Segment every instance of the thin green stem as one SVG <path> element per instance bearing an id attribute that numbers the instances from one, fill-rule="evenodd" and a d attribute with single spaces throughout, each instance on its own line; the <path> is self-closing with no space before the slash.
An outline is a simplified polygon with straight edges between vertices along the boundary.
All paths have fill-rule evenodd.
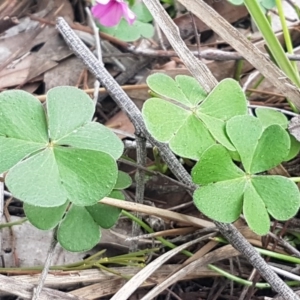
<path id="1" fill-rule="evenodd" d="M 298 17 L 299 19 L 300 17 L 300 9 L 298 5 L 297 4 L 293 4 L 295 5 L 293 6 L 296 13 Z"/>
<path id="2" fill-rule="evenodd" d="M 159 248 L 154 248 L 152 249 L 146 249 L 138 251 L 134 253 L 130 253 L 114 257 L 99 257 L 104 254 L 106 250 L 102 250 L 91 256 L 81 261 L 70 264 L 62 265 L 58 265 L 50 267 L 50 270 L 70 271 L 90 269 L 94 267 L 99 267 L 99 265 L 112 264 L 112 263 L 121 265 L 130 266 L 134 266 L 143 267 L 146 258 L 139 256 L 144 256 L 159 250 Z M 43 270 L 43 266 L 35 266 L 37 267 L 15 268 L 0 268 L 0 273 L 22 272 L 39 271 Z"/>
<path id="3" fill-rule="evenodd" d="M 246 280 L 226 272 L 223 270 L 219 268 L 212 265 L 208 265 L 208 268 L 220 274 L 228 279 L 238 283 L 242 285 L 248 286 L 252 286 L 254 282 Z M 255 287 L 260 289 L 271 288 L 270 284 L 263 282 L 265 283 L 257 283 L 256 282 Z M 299 286 L 300 284 L 300 282 L 298 281 L 287 281 L 286 284 L 288 284 L 290 286 Z"/>
<path id="4" fill-rule="evenodd" d="M 300 177 L 293 177 L 289 178 L 291 181 L 296 182 L 300 182 Z"/>
<path id="5" fill-rule="evenodd" d="M 240 61 L 237 61 L 235 70 L 234 79 L 238 81 L 239 83 L 241 75 L 244 64 L 244 61 L 242 60 L 238 60 Z"/>
<path id="6" fill-rule="evenodd" d="M 282 47 L 272 29 L 266 17 L 263 13 L 259 5 L 258 1 L 248 0 L 244 0 L 244 3 L 255 22 L 259 30 L 262 34 L 276 62 L 280 68 L 290 79 L 297 87 L 300 87 L 300 80 L 298 75 L 293 67 L 291 63 L 286 56 L 284 51 Z"/>
<path id="7" fill-rule="evenodd" d="M 115 271 L 100 264 L 95 265 L 100 269 L 104 270 L 117 276 L 119 276 L 127 280 L 131 279 L 132 277 L 133 276 L 124 275 L 121 273 Z"/>
<path id="8" fill-rule="evenodd" d="M 1 224 L 0 225 L 0 229 L 10 227 L 17 225 L 21 225 L 22 224 L 28 220 L 27 218 L 22 218 L 22 219 L 18 221 L 12 222 Z"/>
<path id="9" fill-rule="evenodd" d="M 278 259 L 284 261 L 297 264 L 300 264 L 300 258 L 283 254 L 278 253 L 268 250 L 256 247 L 253 247 L 261 254 L 266 255 L 270 257 Z M 211 239 L 213 240 L 221 243 L 228 244 L 227 240 L 221 237 L 215 237 Z"/>
<path id="10" fill-rule="evenodd" d="M 251 88 L 253 89 L 257 89 L 261 83 L 262 83 L 265 78 L 263 75 L 260 75 L 260 76 Z M 246 91 L 246 96 L 249 97 L 251 96 L 252 92 L 253 91 L 248 91 L 247 93 Z"/>
<path id="11" fill-rule="evenodd" d="M 128 212 L 123 210 L 122 213 L 125 216 L 136 222 L 149 233 L 154 233 L 154 230 L 140 219 L 136 217 L 132 214 Z M 177 248 L 175 247 L 177 246 L 161 237 L 157 237 L 155 238 L 163 244 L 163 245 L 172 249 Z M 186 250 L 183 250 L 182 253 L 190 257 L 191 256 L 194 254 Z"/>
<path id="12" fill-rule="evenodd" d="M 293 54 L 294 52 L 289 30 L 288 28 L 284 14 L 282 3 L 282 1 L 280 0 L 276 0 L 276 4 L 282 27 L 284 37 L 287 50 L 288 53 Z M 297 74 L 298 76 L 298 82 L 299 80 L 299 74 L 298 70 L 297 63 L 296 61 L 291 62 L 291 63 L 294 68 L 296 76 Z"/>

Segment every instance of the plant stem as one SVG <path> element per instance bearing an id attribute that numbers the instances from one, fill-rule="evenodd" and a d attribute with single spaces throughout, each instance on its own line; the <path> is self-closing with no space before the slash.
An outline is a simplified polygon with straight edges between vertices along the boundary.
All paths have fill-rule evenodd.
<path id="1" fill-rule="evenodd" d="M 285 53 L 282 47 L 274 33 L 266 17 L 263 13 L 259 5 L 258 1 L 248 0 L 244 0 L 244 3 L 255 22 L 259 30 L 262 34 L 269 48 L 277 63 L 280 68 L 290 79 L 296 86 L 300 87 L 300 82 L 298 74 L 296 74 L 295 70 L 292 66 Z"/>
<path id="2" fill-rule="evenodd" d="M 260 76 L 251 88 L 253 89 L 257 89 L 261 83 L 262 83 L 265 78 L 263 75 L 260 75 Z M 252 93 L 252 91 L 248 91 L 246 94 L 247 97 L 250 97 Z"/>
<path id="3" fill-rule="evenodd" d="M 125 216 L 138 223 L 140 227 L 144 228 L 148 233 L 154 233 L 154 230 L 149 226 L 141 220 L 132 214 L 128 212 L 123 210 L 122 213 Z M 163 244 L 163 245 L 172 249 L 177 248 L 175 247 L 177 246 L 161 237 L 157 237 L 155 238 Z M 183 250 L 182 253 L 189 257 L 193 255 L 194 254 L 186 250 Z"/>
<path id="4" fill-rule="evenodd" d="M 288 262 L 296 264 L 300 264 L 300 258 L 279 253 L 274 252 L 269 250 L 256 247 L 254 247 L 258 252 L 264 255 L 268 255 L 267 256 Z M 213 237 L 212 240 L 226 244 L 228 244 L 228 243 L 224 238 L 218 237 Z"/>
<path id="5" fill-rule="evenodd" d="M 8 227 L 11 227 L 16 225 L 20 225 L 27 221 L 29 219 L 25 218 L 22 218 L 22 219 L 18 221 L 12 222 L 1 224 L 0 225 L 0 229 Z"/>
<path id="6" fill-rule="evenodd" d="M 293 47 L 289 31 L 284 14 L 282 3 L 282 1 L 280 0 L 276 0 L 276 4 L 282 27 L 284 37 L 287 50 L 288 53 L 293 54 Z M 298 75 L 298 82 L 299 80 L 299 74 L 297 64 L 295 61 L 291 62 L 291 63 L 294 68 L 295 71 L 294 72 L 297 77 Z"/>
<path id="7" fill-rule="evenodd" d="M 242 285 L 248 286 L 252 286 L 253 284 L 253 282 L 251 281 L 245 280 L 241 278 L 224 271 L 223 270 L 212 265 L 208 265 L 208 268 L 222 275 L 228 279 L 238 283 Z M 256 282 L 255 287 L 260 289 L 271 288 L 270 284 L 269 284 L 265 282 L 263 283 L 257 283 Z M 299 286 L 300 284 L 300 282 L 296 281 L 287 281 L 286 284 L 290 286 Z"/>
<path id="8" fill-rule="evenodd" d="M 137 262 L 133 266 L 140 266 L 145 262 L 145 258 L 139 256 L 144 256 L 148 254 L 159 250 L 159 248 L 155 248 L 151 249 L 147 249 L 138 251 L 134 253 L 130 253 L 114 257 L 101 257 L 105 252 L 105 250 L 100 251 L 86 259 L 74 263 L 63 265 L 56 265 L 49 268 L 51 270 L 69 271 L 90 269 L 94 267 L 100 268 L 106 264 L 113 264 L 111 263 L 122 265 L 130 266 L 132 261 Z M 42 266 L 35 266 L 37 267 L 15 268 L 0 268 L 0 273 L 10 273 L 13 271 L 17 273 L 23 272 L 38 271 L 42 271 L 44 267 Z"/>
<path id="9" fill-rule="evenodd" d="M 300 177 L 290 177 L 289 179 L 294 182 L 300 182 Z"/>
<path id="10" fill-rule="evenodd" d="M 238 81 L 239 83 L 241 75 L 244 64 L 244 61 L 242 60 L 238 60 L 236 64 L 235 72 L 234 75 L 234 79 Z"/>

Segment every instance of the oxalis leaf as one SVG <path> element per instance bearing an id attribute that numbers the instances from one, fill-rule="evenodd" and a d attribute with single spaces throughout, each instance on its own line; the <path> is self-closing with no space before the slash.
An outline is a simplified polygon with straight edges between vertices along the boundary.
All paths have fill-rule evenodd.
<path id="1" fill-rule="evenodd" d="M 8 91 L 0 94 L 0 172 L 8 171 L 5 182 L 12 194 L 29 205 L 41 207 L 56 207 L 61 206 L 68 200 L 79 206 L 92 205 L 104 197 L 110 194 L 116 182 L 118 174 L 115 160 L 121 156 L 123 149 L 123 144 L 110 130 L 100 124 L 91 122 L 94 111 L 94 106 L 90 98 L 81 90 L 71 87 L 56 87 L 47 93 L 46 113 L 41 103 L 30 94 L 20 91 Z"/>
<path id="2" fill-rule="evenodd" d="M 103 204 L 99 203 L 88 207 L 80 207 L 73 205 L 67 209 L 70 203 L 68 202 L 61 206 L 48 208 L 32 206 L 33 205 L 24 204 L 24 210 L 29 221 L 36 227 L 42 230 L 50 230 L 57 226 L 58 226 L 58 239 L 60 243 L 66 250 L 74 252 L 79 252 L 88 250 L 94 247 L 99 241 L 101 237 L 101 228 L 111 228 L 117 221 L 121 212 L 121 209 Z M 114 191 L 108 196 L 120 200 L 124 200 L 124 196 L 121 191 Z"/>
<path id="3" fill-rule="evenodd" d="M 280 125 L 282 128 L 287 129 L 289 123 L 287 117 L 282 113 L 273 109 L 267 108 L 257 108 L 255 111 L 256 116 L 258 117 L 262 124 L 264 128 L 265 128 L 271 125 L 276 124 Z M 288 161 L 295 157 L 299 152 L 300 148 L 300 144 L 295 138 L 295 137 L 290 134 L 289 133 L 291 147 L 289 152 L 287 156 L 284 160 L 284 161 Z"/>
<path id="4" fill-rule="evenodd" d="M 5 91 L 0 94 L 0 158 L 0 173 L 6 171 L 24 158 L 37 151 L 44 148 L 48 144 L 47 123 L 45 114 L 42 106 L 39 101 L 30 94 L 23 91 Z"/>
<path id="5" fill-rule="evenodd" d="M 66 203 L 60 206 L 54 207 L 43 207 L 35 206 L 25 203 L 24 203 L 23 207 L 25 214 L 28 219 L 30 223 L 39 229 L 44 230 L 48 230 L 52 229 L 58 225 L 64 215 L 69 204 L 68 200 Z"/>
<path id="6" fill-rule="evenodd" d="M 25 203 L 23 207 L 26 215 L 31 224 L 42 230 L 50 230 L 57 226 L 60 233 L 60 241 L 62 246 L 67 250 L 77 252 L 90 249 L 98 243 L 100 238 L 99 231 L 102 228 L 111 228 L 117 221 L 121 212 L 121 209 L 100 203 L 90 206 L 82 207 L 82 209 L 75 206 L 70 206 L 70 202 L 67 201 L 65 204 L 55 207 L 41 207 L 30 205 Z M 121 187 L 126 188 L 131 184 L 130 177 L 125 173 L 119 172 L 118 177 L 118 181 L 115 186 L 115 188 L 109 195 L 109 197 L 121 200 L 126 200 L 123 194 L 120 190 L 116 190 L 116 188 L 120 189 Z M 78 229 L 73 223 L 72 220 L 76 219 L 78 223 L 81 222 L 81 218 L 87 218 L 84 222 L 84 227 L 79 234 L 85 234 L 85 237 L 81 241 L 80 237 L 75 243 L 70 237 L 68 233 Z M 83 231 L 90 228 L 93 228 L 91 234 Z M 94 223 L 101 227 L 96 231 Z M 85 217 L 88 212 L 89 216 Z M 76 233 L 73 237 L 76 238 Z"/>
<path id="7" fill-rule="evenodd" d="M 72 205 L 71 207 L 65 216 L 58 228 L 57 237 L 59 242 L 64 249 L 74 252 L 79 252 L 86 251 L 92 248 L 100 241 L 101 235 L 101 228 L 111 228 L 117 221 L 121 212 L 121 209 L 99 203 L 92 206 L 82 207 Z M 124 200 L 123 194 L 119 191 L 113 191 L 109 196 L 117 199 Z"/>
<path id="8" fill-rule="evenodd" d="M 112 227 L 117 221 L 122 210 L 119 208 L 103 204 L 100 202 L 92 206 L 85 207 L 90 214 L 96 223 L 101 227 L 107 229 Z M 125 198 L 122 192 L 117 190 L 113 190 L 109 197 L 121 200 L 125 200 Z"/>
<path id="9" fill-rule="evenodd" d="M 255 110 L 255 114 L 262 124 L 264 128 L 269 126 L 272 125 L 277 124 L 281 126 L 282 126 L 282 128 L 286 129 L 288 125 L 288 120 L 286 116 L 282 113 L 276 110 L 268 108 L 256 108 Z"/>
<path id="10" fill-rule="evenodd" d="M 147 82 L 152 91 L 158 96 L 147 100 L 144 105 L 142 111 L 145 121 L 146 126 L 150 132 L 158 141 L 168 143 L 173 151 L 180 156 L 193 159 L 198 160 L 205 150 L 217 142 L 221 143 L 228 149 L 233 151 L 236 150 L 228 138 L 225 129 L 225 122 L 233 116 L 246 114 L 247 109 L 245 96 L 237 82 L 231 79 L 226 79 L 219 83 L 208 96 L 195 79 L 191 77 L 182 75 L 176 76 L 175 80 L 164 74 L 157 73 L 148 77 Z"/>
<path id="11" fill-rule="evenodd" d="M 299 152 L 300 144 L 300 120 L 299 115 L 297 116 L 292 118 L 288 127 L 288 129 L 290 133 L 293 137 L 291 139 L 292 146 L 292 150 L 294 150 L 294 154 Z M 288 158 L 292 158 L 293 157 L 292 155 Z"/>
<path id="12" fill-rule="evenodd" d="M 95 222 L 92 217 L 85 208 L 80 206 L 72 205 L 58 229 L 57 236 L 59 242 L 63 248 L 69 251 L 74 252 L 79 252 L 88 250 L 95 246 L 99 241 L 101 236 L 101 232 L 99 226 Z"/>
<path id="13" fill-rule="evenodd" d="M 132 184 L 132 180 L 130 176 L 126 173 L 121 171 L 119 171 L 117 181 L 114 187 L 115 190 L 122 190 L 127 188 Z"/>
<path id="14" fill-rule="evenodd" d="M 280 176 L 256 175 L 255 173 L 263 172 L 279 164 L 286 156 L 289 150 L 290 142 L 287 132 L 280 125 L 272 125 L 264 128 L 257 118 L 250 116 L 235 116 L 227 122 L 227 133 L 241 158 L 245 171 L 241 170 L 233 163 L 227 150 L 222 145 L 213 145 L 204 152 L 200 160 L 193 168 L 192 175 L 194 182 L 203 185 L 195 191 L 193 196 L 195 204 L 199 210 L 212 219 L 222 222 L 234 222 L 242 212 L 250 228 L 259 235 L 267 234 L 270 225 L 269 214 L 277 220 L 288 220 L 297 213 L 300 203 L 300 196 L 296 184 L 287 178 Z"/>
<path id="15" fill-rule="evenodd" d="M 135 22 L 131 25 L 124 19 L 121 20 L 119 24 L 113 27 L 106 27 L 98 24 L 100 31 L 107 33 L 120 39 L 124 41 L 130 42 L 131 41 L 135 41 L 141 37 L 150 38 L 154 35 L 154 29 L 153 25 L 148 23 L 152 21 L 152 16 L 145 5 L 142 3 L 135 3 L 130 9 L 135 13 L 136 17 Z"/>

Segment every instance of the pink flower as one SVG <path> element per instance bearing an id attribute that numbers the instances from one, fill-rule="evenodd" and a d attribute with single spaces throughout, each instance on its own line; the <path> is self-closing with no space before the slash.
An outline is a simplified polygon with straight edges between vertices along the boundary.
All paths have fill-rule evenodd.
<path id="1" fill-rule="evenodd" d="M 120 20 L 123 16 L 131 26 L 135 20 L 135 15 L 129 8 L 127 3 L 126 3 L 122 0 L 96 0 L 97 4 L 92 7 L 92 13 L 94 17 L 98 19 L 101 24 L 105 26 L 110 27 L 117 25 L 120 21 Z"/>

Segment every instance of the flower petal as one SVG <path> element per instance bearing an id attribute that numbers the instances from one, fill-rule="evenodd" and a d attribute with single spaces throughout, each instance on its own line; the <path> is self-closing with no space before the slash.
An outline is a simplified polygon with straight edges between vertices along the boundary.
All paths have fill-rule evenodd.
<path id="1" fill-rule="evenodd" d="M 98 4 L 93 7 L 92 8 L 92 13 L 99 21 L 103 26 L 111 27 L 117 25 L 122 17 L 123 13 L 122 9 L 119 3 L 114 0 L 106 5 Z"/>
<path id="2" fill-rule="evenodd" d="M 122 7 L 123 15 L 124 17 L 131 26 L 134 22 L 136 18 L 136 17 L 132 10 L 130 10 L 130 9 L 126 3 L 120 2 L 120 6 Z"/>
<path id="3" fill-rule="evenodd" d="M 122 0 L 97 0 L 97 4 L 92 7 L 92 13 L 94 17 L 98 19 L 101 24 L 105 26 L 110 27 L 117 25 L 120 21 L 123 16 L 131 26 L 132 25 L 136 18 L 135 14 L 130 10 L 127 3 L 126 3 Z"/>

